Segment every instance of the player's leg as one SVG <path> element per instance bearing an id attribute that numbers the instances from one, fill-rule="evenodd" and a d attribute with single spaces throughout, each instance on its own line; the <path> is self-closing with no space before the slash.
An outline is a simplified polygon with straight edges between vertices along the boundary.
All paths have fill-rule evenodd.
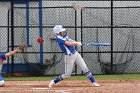
<path id="1" fill-rule="evenodd" d="M 3 62 L 6 60 L 6 54 L 0 54 L 0 86 L 4 86 L 4 80 L 1 73 L 2 71 Z"/>
<path id="2" fill-rule="evenodd" d="M 78 65 L 85 74 L 85 76 L 87 76 L 93 85 L 94 86 L 99 86 L 101 85 L 97 84 L 92 74 L 87 67 L 83 59 L 79 53 L 77 51 L 76 53 L 76 65 Z"/>
<path id="3" fill-rule="evenodd" d="M 4 80 L 1 74 L 3 63 L 4 62 L 0 61 L 0 86 L 4 86 Z"/>
<path id="4" fill-rule="evenodd" d="M 58 83 L 58 82 L 68 78 L 71 76 L 72 71 L 75 60 L 75 55 L 70 55 L 72 56 L 67 55 L 66 57 L 65 55 L 65 74 L 63 74 L 59 76 L 55 79 L 50 82 L 49 87 L 53 87 L 54 84 Z"/>

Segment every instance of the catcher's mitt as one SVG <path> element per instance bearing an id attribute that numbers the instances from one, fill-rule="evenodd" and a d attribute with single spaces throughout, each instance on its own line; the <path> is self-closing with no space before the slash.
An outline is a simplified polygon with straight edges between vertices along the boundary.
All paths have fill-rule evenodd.
<path id="1" fill-rule="evenodd" d="M 22 52 L 24 52 L 24 49 L 27 48 L 27 44 L 26 43 L 22 43 L 24 44 L 18 46 L 18 49 Z"/>

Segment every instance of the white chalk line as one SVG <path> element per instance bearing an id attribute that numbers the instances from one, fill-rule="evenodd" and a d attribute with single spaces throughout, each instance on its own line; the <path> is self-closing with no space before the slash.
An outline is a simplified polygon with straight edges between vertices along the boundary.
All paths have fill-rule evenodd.
<path id="1" fill-rule="evenodd" d="M 37 90 L 45 90 L 50 88 L 32 88 L 30 89 Z"/>
<path id="2" fill-rule="evenodd" d="M 48 88 L 32 88 L 24 90 L 20 89 L 14 89 L 4 90 L 0 90 L 0 92 L 10 92 L 23 90 L 20 92 L 49 92 L 62 93 L 72 93 L 71 90 L 72 89 L 63 89 L 65 90 L 61 89 L 54 89 L 50 88 L 52 89 Z"/>
<path id="3" fill-rule="evenodd" d="M 47 91 L 53 92 L 51 91 L 58 93 L 72 93 L 71 90 L 72 89 L 66 89 L 64 90 L 60 89 L 56 89 L 50 88 L 52 89 L 48 88 L 30 88 L 33 89 L 28 91 L 33 91 L 31 90 L 36 91 L 46 91 L 49 92 Z"/>

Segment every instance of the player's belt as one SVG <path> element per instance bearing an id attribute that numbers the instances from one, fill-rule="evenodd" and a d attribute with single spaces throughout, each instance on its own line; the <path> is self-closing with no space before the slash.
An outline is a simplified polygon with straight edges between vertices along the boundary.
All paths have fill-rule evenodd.
<path id="1" fill-rule="evenodd" d="M 74 53 L 66 54 L 67 55 L 71 56 L 71 55 L 75 54 L 76 50 L 75 49 Z"/>
<path id="2" fill-rule="evenodd" d="M 70 56 L 73 54 L 66 54 Z"/>

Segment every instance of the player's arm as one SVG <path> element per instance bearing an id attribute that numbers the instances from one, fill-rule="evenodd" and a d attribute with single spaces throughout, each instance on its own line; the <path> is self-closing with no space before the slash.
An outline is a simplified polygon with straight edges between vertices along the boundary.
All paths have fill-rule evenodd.
<path id="1" fill-rule="evenodd" d="M 18 48 L 17 48 L 13 51 L 11 51 L 5 54 L 5 58 L 7 58 L 13 55 L 18 53 L 19 52 L 23 52 Z"/>
<path id="2" fill-rule="evenodd" d="M 17 48 L 16 50 L 8 52 L 9 53 L 4 54 L 0 54 L 0 60 L 1 62 L 5 62 L 6 58 L 7 58 L 17 53 L 18 52 L 19 52 Z"/>
<path id="3" fill-rule="evenodd" d="M 17 51 L 15 50 L 13 51 L 11 51 L 5 54 L 5 58 L 7 58 L 17 53 Z"/>
<path id="4" fill-rule="evenodd" d="M 69 46 L 81 46 L 82 45 L 81 42 L 72 41 L 71 43 L 71 41 L 67 41 L 60 38 L 56 38 L 56 41 L 62 44 Z"/>
<path id="5" fill-rule="evenodd" d="M 82 45 L 81 42 L 72 41 L 74 42 L 65 41 L 65 45 L 70 46 L 81 46 Z"/>
<path id="6" fill-rule="evenodd" d="M 81 46 L 82 45 L 81 42 L 78 42 L 70 38 L 67 36 L 67 38 L 69 38 L 69 41 L 65 41 L 65 45 L 70 46 Z"/>
<path id="7" fill-rule="evenodd" d="M 11 51 L 5 54 L 5 58 L 7 58 L 17 53 L 23 52 L 26 47 L 27 49 L 27 45 L 24 43 L 18 47 L 13 51 Z"/>

